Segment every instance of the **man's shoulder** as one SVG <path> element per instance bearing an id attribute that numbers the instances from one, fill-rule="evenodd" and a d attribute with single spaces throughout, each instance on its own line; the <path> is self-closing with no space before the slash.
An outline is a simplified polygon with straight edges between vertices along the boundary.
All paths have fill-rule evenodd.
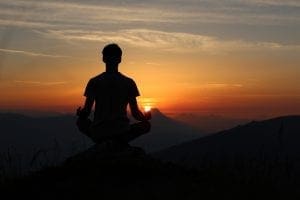
<path id="1" fill-rule="evenodd" d="M 89 82 L 94 82 L 100 80 L 104 78 L 104 73 L 100 73 L 102 74 L 99 74 L 91 78 L 90 78 Z"/>
<path id="2" fill-rule="evenodd" d="M 112 79 L 113 79 L 117 80 L 116 79 L 120 81 L 124 84 L 128 84 L 130 85 L 135 84 L 135 81 L 131 78 L 130 77 L 123 74 L 119 72 L 120 73 L 114 74 L 112 77 L 111 74 L 108 74 L 104 72 L 102 73 L 91 78 L 89 81 L 91 84 L 96 83 L 98 83 L 104 81 L 108 81 Z"/>
<path id="3" fill-rule="evenodd" d="M 123 80 L 131 83 L 135 81 L 131 78 L 121 73 L 119 73 L 119 75 Z"/>
<path id="4" fill-rule="evenodd" d="M 97 80 L 103 78 L 105 76 L 105 72 L 103 72 L 91 78 L 91 80 Z"/>

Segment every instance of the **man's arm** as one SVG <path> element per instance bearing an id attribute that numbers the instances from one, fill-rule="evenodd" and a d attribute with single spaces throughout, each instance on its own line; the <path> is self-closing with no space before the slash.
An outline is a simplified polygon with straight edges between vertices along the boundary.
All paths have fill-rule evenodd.
<path id="1" fill-rule="evenodd" d="M 140 121 L 146 121 L 151 119 L 151 113 L 147 114 L 146 116 L 139 110 L 137 102 L 135 97 L 133 97 L 129 100 L 129 104 L 132 116 L 137 120 Z"/>
<path id="2" fill-rule="evenodd" d="M 80 106 L 77 110 L 77 115 L 82 118 L 88 118 L 89 114 L 90 115 L 94 102 L 94 98 L 92 97 L 86 97 L 85 103 L 83 109 L 82 107 L 82 110 Z"/>

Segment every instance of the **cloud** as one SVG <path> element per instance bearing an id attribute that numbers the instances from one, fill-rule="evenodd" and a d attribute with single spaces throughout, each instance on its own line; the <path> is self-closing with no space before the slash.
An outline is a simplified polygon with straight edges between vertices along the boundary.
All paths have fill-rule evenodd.
<path id="1" fill-rule="evenodd" d="M 180 83 L 181 86 L 179 87 L 182 87 L 182 84 L 185 88 L 196 89 L 207 89 L 211 90 L 218 89 L 236 89 L 243 88 L 244 86 L 243 84 L 239 83 L 227 83 L 213 82 L 211 83 L 195 84 L 187 82 L 183 83 Z"/>
<path id="2" fill-rule="evenodd" d="M 259 4 L 269 5 L 278 6 L 285 6 L 300 7 L 300 2 L 297 0 L 284 0 L 286 1 L 278 0 L 251 0 L 253 1 L 240 0 L 246 3 Z"/>
<path id="3" fill-rule="evenodd" d="M 24 24 L 28 23 L 28 26 L 31 22 L 34 26 L 36 24 L 55 25 L 59 27 L 66 25 L 81 26 L 91 26 L 103 23 L 109 23 L 134 22 L 141 21 L 145 22 L 150 21 L 155 22 L 172 21 L 171 17 L 174 17 L 174 13 L 170 12 L 164 12 L 160 9 L 130 5 L 132 6 L 109 5 L 105 5 L 109 2 L 91 5 L 87 3 L 47 1 L 8 1 L 0 2 L 0 9 L 2 17 L 2 23 L 8 25 L 7 21 L 15 20 L 16 22 L 20 22 Z"/>
<path id="4" fill-rule="evenodd" d="M 206 83 L 208 84 L 204 84 L 200 87 L 209 88 L 239 88 L 243 87 L 243 84 L 236 84 L 220 83 Z"/>
<path id="5" fill-rule="evenodd" d="M 59 38 L 65 40 L 73 40 L 96 41 L 107 43 L 116 42 L 137 47 L 153 48 L 167 51 L 180 52 L 204 52 L 212 54 L 222 54 L 237 51 L 258 51 L 265 50 L 282 51 L 295 50 L 300 51 L 300 45 L 286 45 L 278 43 L 266 42 L 253 42 L 241 40 L 222 40 L 218 38 L 209 36 L 196 34 L 177 32 L 168 32 L 144 29 L 124 29 L 126 30 L 112 31 L 95 31 L 73 30 L 52 30 L 42 33 L 43 34 L 52 37 Z"/>
<path id="6" fill-rule="evenodd" d="M 290 31 L 295 29 L 300 22 L 300 1 L 292 0 L 283 1 L 275 0 L 228 0 L 224 1 L 214 0 L 186 0 L 182 1 L 166 0 L 141 1 L 135 0 L 121 2 L 117 1 L 102 0 L 101 2 L 94 0 L 71 0 L 67 1 L 45 0 L 38 1 L 30 0 L 1 0 L 0 5 L 0 25 L 4 27 L 9 26 L 15 26 L 19 28 L 27 28 L 41 33 L 47 36 L 63 39 L 74 40 L 109 42 L 113 41 L 134 46 L 157 48 L 167 51 L 188 52 L 206 52 L 212 54 L 223 54 L 228 52 L 266 50 L 278 51 L 287 50 L 300 50 L 297 41 L 292 45 L 286 45 L 279 42 L 267 42 L 261 41 L 253 42 L 242 40 L 226 40 L 206 35 L 198 34 L 194 31 L 201 31 L 201 24 L 209 24 L 219 30 L 218 24 L 225 24 L 284 25 L 292 28 L 283 30 L 281 26 L 275 34 L 289 33 L 296 38 L 297 30 L 295 33 Z M 66 56 L 44 54 L 17 50 L 5 49 L 6 53 L 17 53 L 30 56 L 40 56 L 57 58 Z M 257 26 L 247 32 L 248 36 L 257 31 Z M 162 27 L 173 27 L 167 33 Z M 220 31 L 209 34 L 220 35 Z M 229 31 L 223 28 L 221 32 Z"/>
<path id="7" fill-rule="evenodd" d="M 37 53 L 29 51 L 16 50 L 12 49 L 4 49 L 0 48 L 0 52 L 15 54 L 21 54 L 27 56 L 41 57 L 58 58 L 67 58 L 70 56 L 61 55 L 57 55 L 47 54 Z"/>
<path id="8" fill-rule="evenodd" d="M 165 23 L 198 25 L 200 23 L 210 23 L 233 24 L 239 23 L 246 24 L 300 24 L 299 13 L 300 3 L 296 1 L 256 0 L 251 1 L 241 0 L 230 0 L 226 1 L 212 0 L 188 0 L 176 1 L 170 0 L 160 1 L 156 0 L 152 1 L 126 1 L 122 3 L 118 1 L 92 1 L 54 1 L 56 0 L 49 1 L 17 0 L 13 1 L 9 0 L 2 0 L 0 3 L 0 24 L 8 26 L 21 26 L 19 25 L 38 27 L 45 27 L 54 26 L 58 28 L 69 27 L 88 27 L 94 29 L 102 24 L 111 25 L 113 24 L 118 25 L 124 24 L 143 25 L 151 23 L 154 24 Z"/>
<path id="9" fill-rule="evenodd" d="M 154 62 L 147 62 L 144 64 L 148 65 L 157 66 L 161 66 L 162 64 Z"/>
<path id="10" fill-rule="evenodd" d="M 33 81 L 29 80 L 14 80 L 13 82 L 17 84 L 22 84 L 37 86 L 48 86 L 63 85 L 68 83 L 64 81 L 48 82 Z"/>

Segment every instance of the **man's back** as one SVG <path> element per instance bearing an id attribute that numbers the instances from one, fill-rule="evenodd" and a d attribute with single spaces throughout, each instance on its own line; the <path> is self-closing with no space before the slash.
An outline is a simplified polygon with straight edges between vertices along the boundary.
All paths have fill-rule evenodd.
<path id="1" fill-rule="evenodd" d="M 95 103 L 94 124 L 101 124 L 105 125 L 114 124 L 123 124 L 123 126 L 130 123 L 127 117 L 127 106 L 130 98 L 134 98 L 140 95 L 135 82 L 131 79 L 118 72 L 116 73 L 103 72 L 99 75 L 93 78 L 88 82 L 84 95 L 87 97 L 92 97 L 95 99 Z"/>

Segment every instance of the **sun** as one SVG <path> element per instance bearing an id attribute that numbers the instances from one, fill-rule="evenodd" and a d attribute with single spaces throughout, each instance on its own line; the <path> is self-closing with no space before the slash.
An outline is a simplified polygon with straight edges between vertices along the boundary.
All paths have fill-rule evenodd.
<path id="1" fill-rule="evenodd" d="M 150 112 L 153 107 L 157 107 L 156 103 L 157 101 L 156 99 L 147 97 L 143 97 L 145 98 L 141 98 L 138 100 L 140 104 L 145 112 Z"/>
<path id="2" fill-rule="evenodd" d="M 145 105 L 144 108 L 145 112 L 147 112 L 151 111 L 151 106 L 149 105 Z"/>

